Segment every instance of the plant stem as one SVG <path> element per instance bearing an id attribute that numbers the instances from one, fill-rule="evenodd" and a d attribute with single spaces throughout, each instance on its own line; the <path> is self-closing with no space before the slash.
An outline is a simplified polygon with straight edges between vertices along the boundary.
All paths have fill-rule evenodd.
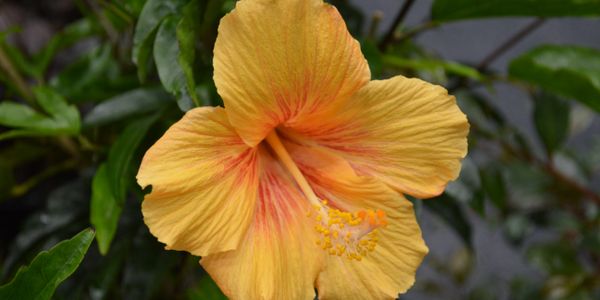
<path id="1" fill-rule="evenodd" d="M 477 68 L 479 71 L 483 71 L 498 58 L 517 44 L 535 30 L 545 23 L 545 19 L 539 18 L 532 22 L 516 33 L 507 40 L 487 56 L 478 64 Z"/>
<path id="2" fill-rule="evenodd" d="M 422 32 L 439 26 L 440 23 L 432 21 L 427 21 L 411 29 L 394 40 L 395 43 L 400 43 L 408 39 L 413 37 L 418 34 Z"/>
<path id="3" fill-rule="evenodd" d="M 379 49 L 382 51 L 386 49 L 389 44 L 394 40 L 394 35 L 398 26 L 400 25 L 408 13 L 413 4 L 414 4 L 415 0 L 406 0 L 400 10 L 400 11 L 394 20 L 392 24 L 382 41 L 379 45 Z"/>
<path id="4" fill-rule="evenodd" d="M 12 80 L 19 93 L 23 98 L 25 100 L 34 107 L 33 94 L 29 89 L 26 83 L 19 73 L 14 67 L 3 48 L 0 44 L 0 69 L 3 69 L 11 80 Z"/>
<path id="5" fill-rule="evenodd" d="M 51 177 L 61 172 L 71 169 L 76 169 L 78 160 L 67 160 L 67 161 L 54 165 L 50 166 L 40 173 L 30 178 L 24 182 L 20 184 L 13 187 L 10 192 L 10 197 L 19 197 L 25 194 L 31 189 L 46 179 Z"/>

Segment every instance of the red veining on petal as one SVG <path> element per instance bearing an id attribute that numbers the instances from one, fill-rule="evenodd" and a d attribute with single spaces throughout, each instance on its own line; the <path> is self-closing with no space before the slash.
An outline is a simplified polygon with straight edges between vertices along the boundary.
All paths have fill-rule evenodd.
<path id="1" fill-rule="evenodd" d="M 276 230 L 279 232 L 286 229 L 286 224 L 293 221 L 299 217 L 304 215 L 306 201 L 302 199 L 303 195 L 285 172 L 272 157 L 265 153 L 261 153 L 260 158 L 262 162 L 262 171 L 260 175 L 257 200 L 254 219 L 254 226 L 257 231 L 271 231 Z"/>

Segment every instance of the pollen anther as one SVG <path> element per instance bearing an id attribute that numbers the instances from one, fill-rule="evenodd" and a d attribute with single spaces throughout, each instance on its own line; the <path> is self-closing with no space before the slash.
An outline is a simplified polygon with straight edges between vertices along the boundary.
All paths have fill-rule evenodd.
<path id="1" fill-rule="evenodd" d="M 377 228 L 386 227 L 387 223 L 385 212 L 381 210 L 374 210 L 370 209 L 362 210 L 353 213 L 347 212 L 328 206 L 328 200 L 323 200 L 320 205 L 314 205 L 315 214 L 309 213 L 310 217 L 314 216 L 316 222 L 315 229 L 319 235 L 319 239 L 315 243 L 329 254 L 346 258 L 350 260 L 360 261 L 371 252 L 375 250 L 378 241 L 377 232 Z"/>

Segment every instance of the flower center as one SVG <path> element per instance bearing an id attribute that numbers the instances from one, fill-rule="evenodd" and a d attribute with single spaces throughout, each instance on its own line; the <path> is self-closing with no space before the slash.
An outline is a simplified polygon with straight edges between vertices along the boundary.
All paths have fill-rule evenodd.
<path id="1" fill-rule="evenodd" d="M 353 213 L 341 211 L 328 206 L 326 200 L 322 200 L 321 205 L 314 205 L 314 212 L 307 213 L 309 217 L 315 216 L 316 225 L 315 229 L 319 234 L 319 238 L 315 243 L 331 255 L 343 256 L 351 260 L 361 261 L 370 252 L 374 251 L 378 241 L 377 232 L 377 228 L 387 226 L 386 214 L 381 210 L 361 210 Z"/>
<path id="2" fill-rule="evenodd" d="M 319 238 L 316 242 L 321 248 L 331 255 L 343 256 L 351 260 L 355 260 L 359 261 L 370 252 L 374 251 L 378 240 L 377 233 L 377 229 L 387 225 L 386 216 L 382 210 L 375 210 L 370 209 L 357 211 L 352 213 L 340 210 L 328 205 L 328 201 L 319 199 L 281 142 L 274 129 L 266 138 L 266 141 L 277 155 L 283 165 L 294 179 L 306 197 L 313 204 L 314 211 L 309 211 L 307 216 L 315 218 L 315 230 L 319 233 Z"/>

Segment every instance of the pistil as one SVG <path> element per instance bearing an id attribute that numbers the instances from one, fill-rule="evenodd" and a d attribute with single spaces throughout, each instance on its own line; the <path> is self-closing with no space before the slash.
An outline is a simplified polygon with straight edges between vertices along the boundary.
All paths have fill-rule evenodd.
<path id="1" fill-rule="evenodd" d="M 280 161 L 294 179 L 304 194 L 310 202 L 314 205 L 320 205 L 319 199 L 316 195 L 303 175 L 285 148 L 278 136 L 275 129 L 267 135 L 266 140 L 267 142 L 280 159 Z"/>

